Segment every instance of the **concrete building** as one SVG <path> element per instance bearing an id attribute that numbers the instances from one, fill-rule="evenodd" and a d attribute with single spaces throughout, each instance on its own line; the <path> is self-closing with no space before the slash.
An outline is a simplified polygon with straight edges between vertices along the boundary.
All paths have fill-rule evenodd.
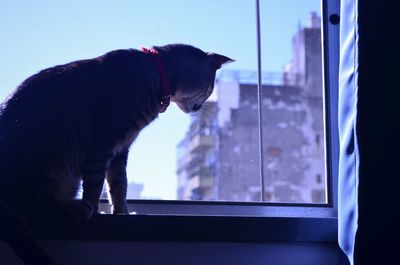
<path id="1" fill-rule="evenodd" d="M 322 203 L 326 201 L 326 182 L 325 177 L 323 105 L 320 19 L 315 13 L 311 13 L 309 27 L 299 29 L 293 38 L 293 58 L 284 68 L 283 73 L 263 75 L 262 106 L 263 145 L 265 188 L 264 200 L 269 202 Z M 178 179 L 179 184 L 178 199 L 245 201 L 261 201 L 260 175 L 258 101 L 256 79 L 256 73 L 225 71 L 219 77 L 216 87 L 218 94 L 218 102 L 208 102 L 206 108 L 212 109 L 192 116 L 191 126 L 185 138 L 179 145 Z M 204 131 L 211 132 L 206 135 Z"/>
<path id="2" fill-rule="evenodd" d="M 185 138 L 178 146 L 177 155 L 178 153 L 178 168 L 177 172 L 178 180 L 178 191 L 177 198 L 183 200 L 214 200 L 217 198 L 216 189 L 217 185 L 216 180 L 218 160 L 217 159 L 218 151 L 217 144 L 218 128 L 216 123 L 217 103 L 209 101 L 204 104 L 202 110 L 198 113 L 192 114 L 190 128 Z"/>

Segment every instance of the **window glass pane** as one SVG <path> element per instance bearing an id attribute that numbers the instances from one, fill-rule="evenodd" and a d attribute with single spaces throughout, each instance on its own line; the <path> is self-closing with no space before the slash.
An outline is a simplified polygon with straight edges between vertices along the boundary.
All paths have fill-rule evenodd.
<path id="1" fill-rule="evenodd" d="M 177 148 L 177 169 L 178 187 L 177 198 L 185 200 L 251 201 L 260 201 L 259 157 L 257 152 L 251 152 L 258 144 L 257 105 L 252 105 L 240 100 L 240 83 L 244 81 L 254 84 L 257 78 L 256 30 L 255 25 L 255 1 L 238 1 L 233 4 L 229 1 L 212 1 L 205 1 L 211 8 L 208 14 L 204 14 L 208 19 L 217 21 L 220 16 L 224 14 L 219 26 L 210 26 L 207 34 L 202 37 L 209 38 L 216 45 L 221 44 L 220 50 L 237 61 L 224 67 L 218 72 L 214 93 L 199 113 L 192 114 L 190 118 L 190 124 Z M 249 113 L 238 111 L 239 106 L 244 104 Z M 192 16 L 192 20 L 202 21 L 206 17 Z M 255 125 L 250 128 L 241 126 L 255 121 Z M 258 91 L 250 91 L 255 97 Z M 248 145 L 242 145 L 244 141 Z"/>
<path id="2" fill-rule="evenodd" d="M 261 0 L 262 62 L 264 73 L 262 96 L 264 172 L 266 193 L 264 200 L 274 202 L 321 203 L 327 203 L 326 188 L 326 180 L 324 154 L 324 138 L 321 42 L 321 13 L 319 0 L 302 0 L 298 1 L 282 0 Z"/>
<path id="3" fill-rule="evenodd" d="M 96 57 L 114 49 L 148 47 L 173 43 L 184 43 L 193 45 L 205 51 L 219 53 L 234 58 L 236 62 L 223 68 L 255 70 L 256 62 L 254 15 L 254 1 L 240 1 L 234 4 L 227 0 L 170 0 L 138 1 L 124 0 L 108 1 L 104 0 L 88 1 L 77 1 L 63 0 L 57 1 L 40 0 L 22 3 L 18 1 L 0 2 L 0 96 L 2 100 L 20 83 L 26 78 L 42 69 L 76 60 Z M 128 197 L 146 199 L 173 199 L 182 198 L 182 185 L 187 186 L 196 181 L 214 189 L 216 184 L 215 167 L 217 156 L 215 148 L 207 150 L 207 156 L 203 158 L 199 152 L 197 172 L 207 176 L 207 180 L 185 177 L 181 177 L 178 162 L 180 144 L 189 132 L 191 124 L 195 123 L 189 115 L 183 113 L 172 103 L 168 110 L 142 132 L 131 148 L 127 170 L 129 180 Z M 193 119 L 203 120 L 205 114 L 208 126 L 198 129 L 203 138 L 208 136 L 207 140 L 201 139 L 201 142 L 215 143 L 216 128 L 210 124 L 210 117 L 214 117 L 216 108 L 211 102 L 207 108 Z M 216 199 L 215 195 L 199 197 L 200 191 L 193 185 L 185 199 Z M 194 160 L 195 154 L 189 154 Z M 250 162 L 256 166 L 256 161 Z M 213 96 L 215 102 L 216 92 Z M 204 169 L 201 163 L 205 163 Z"/>
<path id="4" fill-rule="evenodd" d="M 201 111 L 192 115 L 184 114 L 173 104 L 139 135 L 131 149 L 127 170 L 129 184 L 128 197 L 134 199 L 170 199 L 236 201 L 261 201 L 257 105 L 257 59 L 255 1 L 207 0 L 101 1 L 38 0 L 21 4 L 17 0 L 1 4 L 0 13 L 0 96 L 2 100 L 24 79 L 44 68 L 80 59 L 96 57 L 114 49 L 148 47 L 173 43 L 187 43 L 208 51 L 223 54 L 236 60 L 219 71 L 214 93 Z M 278 202 L 317 203 L 326 202 L 326 177 L 324 169 L 324 136 L 323 132 L 320 30 L 319 24 L 320 4 L 318 0 L 261 0 L 262 61 L 263 69 L 263 93 L 264 169 L 266 188 L 265 201 Z"/>

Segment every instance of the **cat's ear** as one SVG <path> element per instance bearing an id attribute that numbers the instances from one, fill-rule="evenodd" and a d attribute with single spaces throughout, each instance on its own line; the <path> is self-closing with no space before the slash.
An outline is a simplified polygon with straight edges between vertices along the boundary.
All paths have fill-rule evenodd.
<path id="1" fill-rule="evenodd" d="M 236 61 L 232 59 L 223 55 L 218 54 L 214 53 L 207 53 L 207 58 L 216 69 L 222 68 L 221 67 L 222 65 L 228 63 Z"/>

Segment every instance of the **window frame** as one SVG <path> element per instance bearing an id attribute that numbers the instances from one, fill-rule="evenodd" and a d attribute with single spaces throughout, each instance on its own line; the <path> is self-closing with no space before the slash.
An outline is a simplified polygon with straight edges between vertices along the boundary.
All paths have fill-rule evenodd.
<path id="1" fill-rule="evenodd" d="M 338 201 L 337 191 L 338 171 L 338 151 L 339 147 L 338 134 L 338 108 L 337 104 L 338 96 L 339 41 L 339 26 L 330 19 L 332 15 L 339 15 L 340 7 L 340 0 L 321 0 L 321 12 L 322 22 L 321 33 L 322 48 L 324 116 L 325 120 L 324 126 L 325 138 L 324 142 L 326 175 L 327 179 L 327 196 L 328 202 L 324 204 L 284 203 L 256 202 L 201 201 L 171 200 L 152 200 L 128 199 L 128 206 L 131 212 L 140 215 L 170 215 L 199 216 L 232 216 L 240 217 L 244 216 L 263 217 L 335 218 L 337 217 Z M 107 200 L 101 200 L 99 210 L 109 214 L 111 206 L 107 204 Z M 256 0 L 256 8 L 259 8 L 259 0 Z"/>

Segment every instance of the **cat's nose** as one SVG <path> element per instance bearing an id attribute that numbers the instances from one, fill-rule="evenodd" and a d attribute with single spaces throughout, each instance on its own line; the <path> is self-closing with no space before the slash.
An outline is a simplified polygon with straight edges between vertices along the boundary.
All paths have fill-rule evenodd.
<path id="1" fill-rule="evenodd" d="M 202 106 L 202 104 L 194 104 L 192 108 L 192 111 L 196 111 L 200 110 L 200 109 Z"/>

